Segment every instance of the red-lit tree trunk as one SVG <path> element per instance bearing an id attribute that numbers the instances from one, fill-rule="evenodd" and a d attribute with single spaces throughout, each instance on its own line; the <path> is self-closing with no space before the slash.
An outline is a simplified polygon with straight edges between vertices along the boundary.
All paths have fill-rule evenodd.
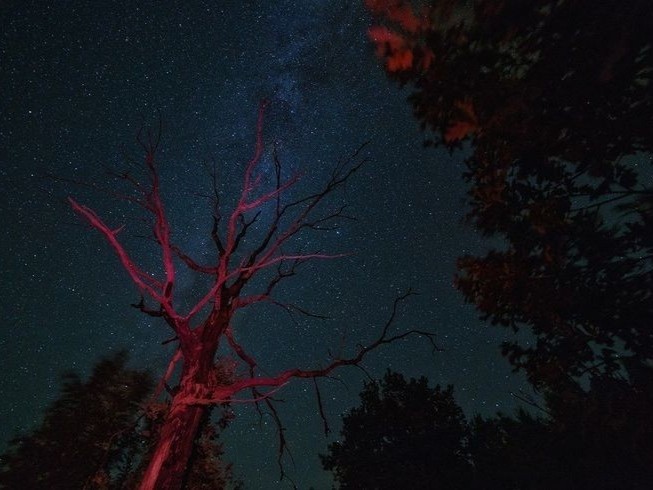
<path id="1" fill-rule="evenodd" d="M 230 308 L 226 307 L 208 318 L 203 328 L 197 329 L 198 337 L 192 337 L 187 344 L 180 345 L 180 352 L 185 352 L 183 367 L 177 389 L 172 398 L 149 462 L 141 481 L 140 490 L 173 489 L 181 489 L 195 442 L 199 435 L 201 422 L 211 404 L 202 402 L 206 396 L 215 396 L 228 386 L 219 386 L 215 383 L 226 380 L 214 375 L 214 360 L 218 344 L 214 335 L 208 335 L 207 332 L 223 332 L 228 326 L 228 321 L 231 317 Z M 209 395 L 208 390 L 214 390 Z"/>
<path id="2" fill-rule="evenodd" d="M 178 489 L 182 488 L 184 478 L 203 415 L 207 408 L 206 406 L 190 405 L 178 402 L 179 396 L 174 396 L 170 408 L 160 432 L 159 438 L 153 452 L 151 460 L 143 476 L 140 486 L 140 490 L 171 489 Z"/>
<path id="3" fill-rule="evenodd" d="M 323 201 L 346 182 L 365 162 L 358 159 L 358 151 L 335 167 L 330 177 L 321 189 L 305 197 L 283 199 L 287 192 L 299 179 L 298 175 L 283 182 L 277 153 L 272 154 L 274 183 L 266 190 L 263 183 L 267 174 L 261 171 L 263 148 L 262 126 L 265 103 L 259 112 L 254 156 L 245 168 L 241 194 L 235 207 L 223 224 L 215 172 L 213 176 L 213 224 L 210 235 L 217 251 L 213 264 L 201 264 L 174 244 L 160 194 L 159 179 L 155 159 L 158 141 L 137 139 L 144 149 L 147 179 L 144 183 L 129 173 L 116 174 L 132 189 L 133 194 L 115 192 L 122 197 L 142 207 L 151 218 L 154 238 L 161 251 L 162 273 L 156 274 L 143 269 L 135 263 L 118 238 L 124 226 L 112 229 L 91 209 L 69 198 L 72 208 L 92 226 L 104 235 L 142 295 L 141 301 L 134 306 L 147 315 L 162 318 L 173 331 L 178 346 L 157 393 L 170 381 L 177 363 L 181 362 L 181 373 L 156 443 L 149 463 L 144 473 L 140 488 L 174 490 L 181 488 L 201 422 L 209 406 L 236 401 L 265 402 L 278 421 L 269 396 L 292 378 L 313 378 L 325 376 L 339 366 L 358 364 L 370 350 L 413 334 L 426 336 L 435 347 L 431 333 L 413 330 L 391 335 L 390 330 L 401 297 L 396 300 L 391 316 L 376 340 L 365 346 L 360 345 L 352 356 L 333 360 L 324 368 L 311 370 L 293 368 L 264 378 L 257 373 L 257 361 L 238 343 L 231 319 L 241 309 L 257 303 L 267 302 L 289 310 L 311 315 L 296 305 L 279 303 L 272 294 L 282 280 L 295 274 L 297 266 L 309 260 L 326 259 L 343 256 L 320 253 L 288 252 L 293 238 L 302 233 L 328 230 L 337 227 L 337 220 L 348 218 L 344 213 L 344 206 L 324 213 Z M 211 277 L 211 288 L 187 311 L 180 311 L 174 301 L 176 270 L 183 265 L 198 274 Z M 249 374 L 243 377 L 224 376 L 216 362 L 216 354 L 222 341 Z M 244 287 L 262 270 L 276 271 L 259 293 L 242 295 Z M 267 224 L 258 222 L 258 232 L 264 230 L 257 243 L 245 251 L 243 244 L 251 226 L 257 222 L 263 210 L 272 216 Z M 244 390 L 252 393 L 251 398 L 246 400 L 233 398 Z M 284 446 L 283 432 L 280 431 L 280 455 Z"/>

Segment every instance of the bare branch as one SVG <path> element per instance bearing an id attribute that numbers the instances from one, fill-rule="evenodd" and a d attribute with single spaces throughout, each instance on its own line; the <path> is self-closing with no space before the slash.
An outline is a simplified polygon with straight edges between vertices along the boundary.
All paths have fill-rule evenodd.
<path id="1" fill-rule="evenodd" d="M 297 488 L 294 482 L 285 472 L 282 459 L 285 452 L 288 454 L 294 466 L 294 459 L 287 445 L 287 442 L 285 436 L 285 429 L 278 414 L 278 413 L 271 400 L 267 399 L 265 401 L 275 422 L 278 432 L 279 441 L 277 462 L 280 473 L 279 479 L 280 481 L 286 478 L 290 481 L 294 488 Z"/>
<path id="2" fill-rule="evenodd" d="M 172 251 L 186 264 L 188 268 L 200 273 L 213 275 L 217 272 L 217 268 L 215 266 L 211 267 L 202 265 L 198 263 L 188 255 L 184 252 L 176 245 L 171 245 Z"/>
<path id="3" fill-rule="evenodd" d="M 200 263 L 172 242 L 172 234 L 162 198 L 156 159 L 162 132 L 161 118 L 156 132 L 139 130 L 136 140 L 144 151 L 143 174 L 128 172 L 110 174 L 133 189 L 131 196 L 113 195 L 136 204 L 146 211 L 153 239 L 160 249 L 160 273 L 156 276 L 137 265 L 118 238 L 123 226 L 112 228 L 91 209 L 68 197 L 72 209 L 104 236 L 141 294 L 140 302 L 131 305 L 148 316 L 162 318 L 173 328 L 175 335 L 162 343 L 178 341 L 178 347 L 154 393 L 157 398 L 168 388 L 172 398 L 154 454 L 143 476 L 142 489 L 181 488 L 180 474 L 185 470 L 196 433 L 179 433 L 196 431 L 198 422 L 209 406 L 225 403 L 252 403 L 258 409 L 264 402 L 278 429 L 279 443 L 278 461 L 282 479 L 288 478 L 283 469 L 282 458 L 288 451 L 284 430 L 273 396 L 293 378 L 312 378 L 325 433 L 329 432 L 317 377 L 330 377 L 333 371 L 342 366 L 354 366 L 365 371 L 361 364 L 368 353 L 382 346 L 412 336 L 425 337 L 437 351 L 434 333 L 415 329 L 392 332 L 399 306 L 412 292 L 398 297 L 394 302 L 391 314 L 375 339 L 366 345 L 358 345 L 353 355 L 344 356 L 340 353 L 324 367 L 313 369 L 292 368 L 272 375 L 258 375 L 258 361 L 237 340 L 232 328 L 233 316 L 242 308 L 260 302 L 267 302 L 285 309 L 291 316 L 297 313 L 314 318 L 326 318 L 294 304 L 276 299 L 273 294 L 284 279 L 294 276 L 301 265 L 313 260 L 328 260 L 352 255 L 343 253 L 330 254 L 319 250 L 306 252 L 291 246 L 300 233 L 321 232 L 337 229 L 340 220 L 354 220 L 346 212 L 346 205 L 327 208 L 324 203 L 337 191 L 344 189 L 348 181 L 365 163 L 359 156 L 367 143 L 360 146 L 354 153 L 338 162 L 326 183 L 310 195 L 287 200 L 281 199 L 301 179 L 299 174 L 282 180 L 281 163 L 276 146 L 272 149 L 273 181 L 269 186 L 261 167 L 264 161 L 263 119 L 267 103 L 263 102 L 259 109 L 256 126 L 254 152 L 243 171 L 241 192 L 231 213 L 223 217 L 215 162 L 210 174 L 213 195 L 201 196 L 212 201 L 212 223 L 210 234 L 218 252 L 215 262 L 207 264 Z M 210 283 L 205 292 L 183 313 L 175 309 L 176 266 L 181 262 L 192 271 L 210 277 Z M 230 366 L 227 372 L 215 364 L 215 357 L 223 338 L 237 357 L 237 367 L 247 368 L 247 375 Z M 266 278 L 256 291 L 245 289 L 251 278 L 257 276 Z M 168 386 L 178 364 L 181 364 L 178 386 L 173 389 Z M 244 390 L 251 390 L 252 398 L 236 398 Z M 260 220 L 272 214 L 266 227 L 260 228 Z M 276 269 L 269 279 L 262 272 Z M 252 234 L 258 237 L 252 246 Z M 171 451 L 173 439 L 176 450 Z"/>
<path id="4" fill-rule="evenodd" d="M 249 367 L 250 377 L 254 377 L 254 371 L 257 365 L 256 361 L 253 357 L 246 353 L 244 349 L 235 341 L 232 330 L 230 326 L 225 329 L 224 334 L 227 339 L 229 344 L 232 349 Z"/>
<path id="5" fill-rule="evenodd" d="M 237 380 L 232 384 L 226 387 L 219 387 L 220 395 L 214 395 L 215 399 L 228 399 L 227 391 L 233 395 L 243 390 L 255 387 L 267 387 L 280 386 L 286 383 L 292 378 L 311 378 L 326 377 L 333 371 L 342 366 L 359 366 L 364 357 L 370 352 L 380 347 L 411 336 L 425 337 L 433 347 L 433 352 L 442 351 L 435 342 L 435 334 L 427 331 L 412 329 L 393 335 L 389 335 L 389 330 L 395 320 L 399 305 L 410 296 L 416 294 L 410 291 L 395 299 L 390 317 L 384 325 L 379 337 L 366 346 L 359 345 L 356 355 L 346 358 L 337 358 L 324 368 L 306 370 L 295 368 L 284 371 L 274 376 L 245 378 Z"/>
<path id="6" fill-rule="evenodd" d="M 433 351 L 443 351 L 435 344 L 435 333 L 414 329 L 408 330 L 392 336 L 387 335 L 389 327 L 394 319 L 398 302 L 406 298 L 406 294 L 396 300 L 390 320 L 385 324 L 382 334 L 374 341 L 366 346 L 359 346 L 357 354 L 349 358 L 337 359 L 332 362 L 325 368 L 308 370 L 296 369 L 289 369 L 273 377 L 262 377 L 251 379 L 237 381 L 233 387 L 239 391 L 254 386 L 278 386 L 286 382 L 291 378 L 308 378 L 325 377 L 338 367 L 345 366 L 359 365 L 365 356 L 370 352 L 383 345 L 390 344 L 399 340 L 412 336 L 417 336 L 426 337 L 433 347 Z"/>
<path id="7" fill-rule="evenodd" d="M 330 429 L 324 412 L 321 396 L 317 380 L 317 378 L 313 378 L 316 395 L 320 416 L 323 422 L 324 432 L 326 437 L 330 433 Z"/>
<path id="8" fill-rule="evenodd" d="M 166 370 L 166 372 L 158 384 L 152 397 L 152 400 L 156 401 L 159 397 L 168 382 L 172 376 L 176 365 L 179 361 L 183 359 L 183 354 L 181 349 L 177 349 L 174 354 L 170 361 Z"/>
<path id="9" fill-rule="evenodd" d="M 139 303 L 131 304 L 131 306 L 150 316 L 155 317 L 160 317 L 164 316 L 164 312 L 161 307 L 155 310 L 146 307 L 144 301 L 144 297 L 141 295 Z"/>

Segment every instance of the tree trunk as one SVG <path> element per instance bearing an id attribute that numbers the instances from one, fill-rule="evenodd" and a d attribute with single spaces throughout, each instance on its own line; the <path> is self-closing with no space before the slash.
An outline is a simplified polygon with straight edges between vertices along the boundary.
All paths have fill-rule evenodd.
<path id="1" fill-rule="evenodd" d="M 188 469 L 188 465 L 203 417 L 208 407 L 204 405 L 196 405 L 188 404 L 188 394 L 192 392 L 194 386 L 203 385 L 208 377 L 208 364 L 197 361 L 185 366 L 179 389 L 172 400 L 170 408 L 161 428 L 156 446 L 140 483 L 139 490 L 180 490 L 184 482 L 184 478 Z M 204 365 L 204 369 L 200 368 L 199 365 Z"/>
<path id="2" fill-rule="evenodd" d="M 199 427 L 206 408 L 205 406 L 185 405 L 175 405 L 173 398 L 172 405 L 161 429 L 157 444 L 139 487 L 140 490 L 177 490 L 181 489 Z"/>

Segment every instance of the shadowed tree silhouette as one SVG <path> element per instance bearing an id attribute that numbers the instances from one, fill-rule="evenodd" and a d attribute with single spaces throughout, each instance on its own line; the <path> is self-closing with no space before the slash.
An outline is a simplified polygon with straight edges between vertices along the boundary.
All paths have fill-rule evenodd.
<path id="1" fill-rule="evenodd" d="M 94 368 L 88 381 L 83 382 L 77 374 L 70 372 L 63 376 L 60 397 L 47 408 L 41 425 L 29 434 L 15 438 L 10 442 L 8 451 L 2 455 L 2 469 L 0 473 L 0 487 L 10 489 L 24 488 L 45 489 L 84 488 L 89 485 L 100 468 L 105 474 L 112 474 L 116 482 L 122 481 L 130 471 L 135 455 L 142 451 L 140 439 L 136 435 L 135 426 L 139 411 L 139 406 L 153 389 L 152 376 L 146 372 L 127 369 L 127 353 L 122 351 L 100 361 Z"/>
<path id="2" fill-rule="evenodd" d="M 588 390 L 565 395 L 553 394 L 548 397 L 545 417 L 537 418 L 521 410 L 515 419 L 500 415 L 486 419 L 478 417 L 471 424 L 471 437 L 469 451 L 472 456 L 476 473 L 476 488 L 490 490 L 499 489 L 542 490 L 554 488 L 565 490 L 605 490 L 620 489 L 643 490 L 650 487 L 653 476 L 653 420 L 650 415 L 653 408 L 653 371 L 638 364 L 636 372 L 630 372 L 630 382 L 607 376 L 594 377 Z"/>
<path id="3" fill-rule="evenodd" d="M 485 418 L 478 416 L 471 421 L 470 428 L 471 435 L 469 449 L 473 459 L 475 474 L 473 489 L 482 490 L 502 490 L 561 488 L 558 484 L 570 481 L 563 467 L 574 465 L 571 461 L 567 463 L 559 460 L 560 447 L 552 451 L 554 438 L 548 430 L 546 421 L 520 409 L 515 418 L 500 414 L 493 417 Z"/>
<path id="4" fill-rule="evenodd" d="M 161 419 L 169 407 L 166 403 L 152 404 L 147 401 L 154 388 L 152 376 L 146 371 L 134 370 L 127 367 L 128 356 L 125 350 L 98 361 L 86 383 L 74 371 L 63 374 L 61 394 L 46 410 L 42 424 L 31 432 L 10 441 L 8 450 L 1 456 L 0 488 L 13 489 L 67 489 L 71 488 L 104 490 L 117 489 L 127 490 L 135 488 L 151 454 L 152 443 L 161 425 Z M 227 488 L 242 488 L 241 484 L 233 479 L 230 464 L 224 463 L 222 445 L 218 440 L 219 431 L 226 428 L 231 418 L 228 407 L 221 407 L 223 416 L 215 423 L 211 422 L 209 412 L 202 422 L 200 436 L 196 442 L 187 479 L 184 486 L 185 490 L 221 490 Z"/>
<path id="5" fill-rule="evenodd" d="M 403 488 L 426 489 L 468 489 L 471 483 L 471 468 L 466 455 L 467 424 L 461 409 L 454 401 L 452 387 L 443 390 L 438 386 L 430 389 L 426 378 L 406 380 L 402 375 L 388 371 L 381 381 L 366 383 L 361 394 L 361 404 L 344 415 L 340 441 L 330 444 L 328 455 L 320 455 L 325 469 L 332 471 L 341 489 L 390 489 Z"/>
<path id="6" fill-rule="evenodd" d="M 484 318 L 517 331 L 526 327 L 530 335 L 504 345 L 502 350 L 516 369 L 523 369 L 537 388 L 573 390 L 586 377 L 623 374 L 626 358 L 645 364 L 653 362 L 653 294 L 653 196 L 651 154 L 653 150 L 653 51 L 650 40 L 653 12 L 647 0 L 593 2 L 588 0 L 550 1 L 493 0 L 413 2 L 398 0 L 366 0 L 367 6 L 380 22 L 369 33 L 390 78 L 414 88 L 410 97 L 418 121 L 434 135 L 430 143 L 453 149 L 470 142 L 465 177 L 469 184 L 470 221 L 484 234 L 500 238 L 504 246 L 483 256 L 466 256 L 459 259 L 457 285 L 467 300 L 475 304 Z"/>
<path id="7" fill-rule="evenodd" d="M 456 285 L 490 323 L 529 333 L 503 345 L 503 351 L 515 369 L 523 369 L 531 382 L 544 396 L 543 408 L 548 415 L 540 420 L 522 412 L 515 420 L 503 416 L 473 421 L 470 448 L 476 470 L 477 488 L 539 489 L 544 488 L 646 488 L 651 480 L 651 373 L 653 362 L 653 232 L 653 158 L 653 131 L 653 51 L 650 40 L 653 13 L 647 0 L 592 2 L 587 0 L 551 1 L 490 0 L 413 2 L 398 0 L 366 0 L 366 4 L 378 21 L 369 33 L 389 77 L 414 89 L 409 97 L 416 117 L 433 138 L 426 143 L 452 149 L 465 147 L 471 223 L 485 235 L 499 238 L 504 245 L 482 256 L 460 257 Z"/>
<path id="8" fill-rule="evenodd" d="M 498 414 L 492 417 L 476 416 L 469 424 L 453 397 L 453 387 L 429 389 L 426 378 L 407 381 L 400 374 L 388 372 L 383 380 L 366 384 L 361 394 L 361 404 L 344 415 L 340 440 L 329 446 L 328 454 L 321 456 L 324 469 L 332 471 L 340 489 L 393 489 L 397 488 L 497 490 L 612 490 L 616 489 L 641 490 L 648 489 L 653 478 L 653 420 L 650 415 L 653 408 L 653 371 L 637 364 L 628 382 L 607 376 L 593 378 L 589 390 L 576 392 L 573 396 L 550 395 L 539 417 L 520 409 L 514 417 Z"/>

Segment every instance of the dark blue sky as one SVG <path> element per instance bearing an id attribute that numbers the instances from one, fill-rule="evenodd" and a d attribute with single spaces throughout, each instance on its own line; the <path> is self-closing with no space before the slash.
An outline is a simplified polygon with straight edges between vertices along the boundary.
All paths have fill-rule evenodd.
<path id="1" fill-rule="evenodd" d="M 272 100 L 266 119 L 266 142 L 277 141 L 285 168 L 307 172 L 306 186 L 327 176 L 333 165 L 368 139 L 366 167 L 349 183 L 345 197 L 358 221 L 345 223 L 338 234 L 313 237 L 321 249 L 355 254 L 348 258 L 310 265 L 286 285 L 282 295 L 334 318 L 325 322 L 301 320 L 296 324 L 275 309 L 251 309 L 234 321 L 237 332 L 268 374 L 290 366 L 311 367 L 326 362 L 329 346 L 336 350 L 343 337 L 350 348 L 377 335 L 396 296 L 411 287 L 422 293 L 409 302 L 396 327 L 433 330 L 444 352 L 433 355 L 427 343 L 412 339 L 373 353 L 363 364 L 376 377 L 389 367 L 410 376 L 427 375 L 432 383 L 454 383 L 458 400 L 468 414 L 513 410 L 510 392 L 521 385 L 498 352 L 504 331 L 484 325 L 451 285 L 457 256 L 487 247 L 475 232 L 461 224 L 465 211 L 462 153 L 452 155 L 422 147 L 423 137 L 402 92 L 387 80 L 365 36 L 371 21 L 360 2 L 328 0 L 292 1 L 228 1 L 214 2 L 82 2 L 8 1 L 0 5 L 0 125 L 1 301 L 0 356 L 5 374 L 0 380 L 1 440 L 38 422 L 42 408 L 56 397 L 60 372 L 73 368 L 85 374 L 99 357 L 124 346 L 130 349 L 134 366 L 163 370 L 172 347 L 159 344 L 170 335 L 165 326 L 129 307 L 139 296 L 99 233 L 86 229 L 63 201 L 69 193 L 93 207 L 112 224 L 139 228 L 128 207 L 90 190 L 41 178 L 46 173 L 108 185 L 104 167 L 124 168 L 123 153 L 139 156 L 134 134 L 143 123 L 156 123 L 158 110 L 165 124 L 160 157 L 164 197 L 177 241 L 199 256 L 209 246 L 210 208 L 194 194 L 210 189 L 201 161 L 215 158 L 227 192 L 237 190 L 243 164 L 251 156 L 257 107 L 262 97 Z M 286 402 L 279 407 L 295 462 L 286 468 L 300 488 L 329 488 L 330 475 L 321 470 L 317 454 L 327 449 L 311 383 L 296 381 L 278 393 Z M 237 420 L 224 435 L 228 457 L 249 489 L 286 487 L 277 483 L 275 428 L 269 423 L 260 430 L 253 408 L 240 405 Z M 321 383 L 326 412 L 334 429 L 339 428 L 339 414 L 356 403 L 364 375 L 352 368 L 337 373 L 349 386 L 327 380 Z M 148 261 L 153 249 L 133 236 L 127 241 L 136 256 Z M 179 286 L 190 301 L 200 286 L 189 273 L 181 277 Z"/>

